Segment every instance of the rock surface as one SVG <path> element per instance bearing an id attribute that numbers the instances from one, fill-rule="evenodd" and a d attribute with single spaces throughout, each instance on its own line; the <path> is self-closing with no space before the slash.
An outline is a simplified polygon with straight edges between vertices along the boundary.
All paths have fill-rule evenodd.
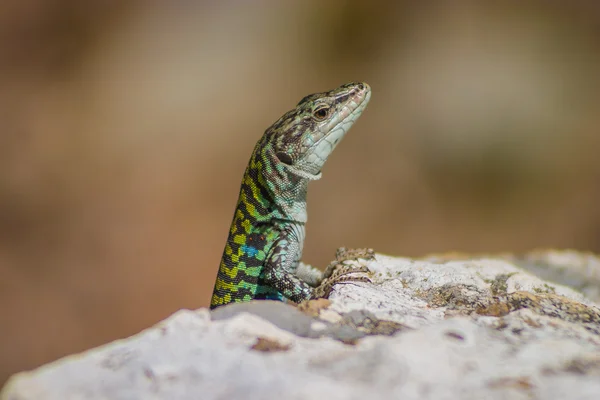
<path id="1" fill-rule="evenodd" d="M 368 267 L 371 283 L 357 282 L 336 285 L 329 299 L 308 302 L 297 307 L 281 303 L 264 301 L 222 307 L 212 312 L 182 310 L 140 334 L 13 376 L 0 394 L 0 400 L 57 399 L 355 399 L 600 399 L 600 307 L 593 302 L 600 291 L 600 263 L 594 255 L 557 251 L 532 253 L 523 257 L 510 256 L 481 258 L 462 255 L 435 256 L 418 260 L 377 255 L 375 259 L 357 261 Z M 554 282 L 570 282 L 582 292 Z M 545 281 L 526 271 L 543 272 Z"/>

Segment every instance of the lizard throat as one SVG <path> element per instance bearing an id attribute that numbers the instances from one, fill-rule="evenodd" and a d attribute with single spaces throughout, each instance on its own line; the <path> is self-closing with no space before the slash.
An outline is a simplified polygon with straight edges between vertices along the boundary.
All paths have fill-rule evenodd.
<path id="1" fill-rule="evenodd" d="M 321 179 L 322 175 L 323 174 L 319 171 L 318 173 L 314 174 L 311 173 L 294 167 L 295 166 L 288 166 L 287 169 L 289 172 L 304 179 L 311 180 L 317 180 Z"/>

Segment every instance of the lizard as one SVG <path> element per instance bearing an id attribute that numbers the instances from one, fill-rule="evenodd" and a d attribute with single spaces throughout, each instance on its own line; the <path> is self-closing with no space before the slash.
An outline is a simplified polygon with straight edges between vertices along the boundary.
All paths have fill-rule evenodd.
<path id="1" fill-rule="evenodd" d="M 347 268 L 344 272 L 335 274 L 327 283 L 329 288 L 318 287 L 331 272 L 315 277 L 316 269 L 309 273 L 301 273 L 298 269 L 303 249 L 307 217 L 306 200 L 308 182 L 321 179 L 321 169 L 330 155 L 365 108 L 370 99 L 372 89 L 365 83 L 355 82 L 343 85 L 330 91 L 308 95 L 266 130 L 255 146 L 242 180 L 238 201 L 219 268 L 210 305 L 211 309 L 233 302 L 244 302 L 256 299 L 269 299 L 299 303 L 303 301 L 328 295 L 331 285 L 340 281 L 365 280 L 344 275 L 365 269 Z"/>

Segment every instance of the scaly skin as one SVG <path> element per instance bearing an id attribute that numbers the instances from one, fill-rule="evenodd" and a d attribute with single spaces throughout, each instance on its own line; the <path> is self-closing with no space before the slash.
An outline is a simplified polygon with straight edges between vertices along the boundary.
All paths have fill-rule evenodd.
<path id="1" fill-rule="evenodd" d="M 305 224 L 307 220 L 306 199 L 308 181 L 320 179 L 323 165 L 336 146 L 363 111 L 370 98 L 370 87 L 364 83 L 349 83 L 331 91 L 309 95 L 302 99 L 294 109 L 286 113 L 266 131 L 256 145 L 243 178 L 238 203 L 220 265 L 211 301 L 211 308 L 234 302 L 244 302 L 256 299 L 292 300 L 297 303 L 315 297 L 315 289 L 298 277 L 296 272 L 302 253 L 305 235 Z"/>

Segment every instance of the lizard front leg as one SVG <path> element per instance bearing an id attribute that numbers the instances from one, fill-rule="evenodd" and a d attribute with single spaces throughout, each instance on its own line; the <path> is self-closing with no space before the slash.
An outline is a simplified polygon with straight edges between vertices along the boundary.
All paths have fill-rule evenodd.
<path id="1" fill-rule="evenodd" d="M 288 300 L 298 303 L 312 298 L 315 288 L 322 280 L 322 273 L 314 268 L 306 266 L 300 267 L 305 235 L 305 228 L 303 223 L 295 221 L 284 220 L 273 223 L 276 234 L 273 235 L 272 243 L 266 257 L 260 279 L 261 291 L 268 292 L 266 296 L 261 295 L 261 298 Z"/>
<path id="2" fill-rule="evenodd" d="M 365 273 L 370 272 L 364 263 L 374 259 L 374 251 L 370 249 L 351 249 L 339 248 L 336 253 L 336 260 L 329 264 L 324 273 L 321 283 L 315 288 L 285 268 L 285 260 L 294 254 L 294 249 L 285 250 L 285 239 L 282 243 L 278 244 L 274 249 L 265 267 L 264 280 L 266 284 L 280 292 L 284 297 L 296 303 L 311 299 L 328 297 L 334 285 L 339 283 L 362 282 L 370 282 L 370 278 L 363 276 L 353 276 L 354 273 Z M 292 263 L 296 265 L 297 261 Z"/>
<path id="3" fill-rule="evenodd" d="M 307 283 L 302 280 L 294 273 L 299 261 L 301 251 L 296 240 L 289 240 L 290 236 L 284 235 L 273 247 L 266 261 L 263 276 L 263 280 L 264 284 L 276 290 L 286 298 L 296 303 L 310 299 L 314 289 Z"/>

